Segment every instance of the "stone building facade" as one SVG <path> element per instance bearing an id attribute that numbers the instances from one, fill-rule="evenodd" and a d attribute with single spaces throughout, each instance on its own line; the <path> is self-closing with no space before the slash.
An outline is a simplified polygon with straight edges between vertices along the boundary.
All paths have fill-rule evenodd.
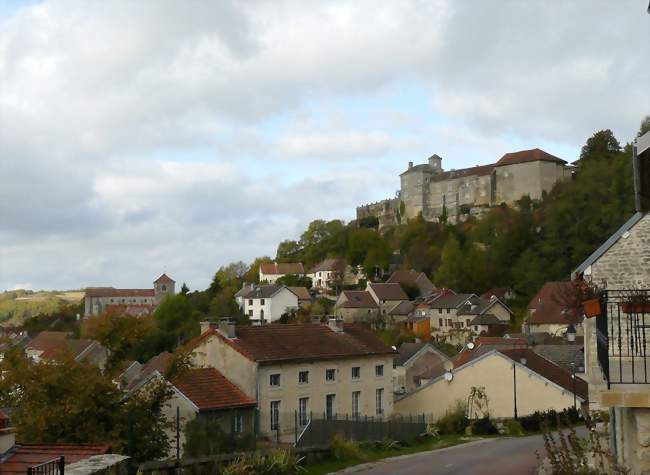
<path id="1" fill-rule="evenodd" d="M 85 306 L 84 316 L 98 315 L 113 307 L 122 307 L 127 313 L 140 315 L 150 313 L 166 296 L 175 294 L 175 281 L 165 274 L 162 274 L 159 278 L 154 281 L 152 289 L 117 289 L 113 287 L 90 287 L 85 290 L 84 302 Z"/>
<path id="2" fill-rule="evenodd" d="M 541 199 L 544 192 L 548 192 L 558 181 L 570 178 L 574 169 L 563 160 L 539 149 L 534 149 L 505 154 L 497 163 L 455 170 L 442 170 L 442 158 L 437 155 L 430 156 L 427 163 L 415 165 L 410 161 L 407 170 L 400 175 L 400 189 L 393 198 L 357 207 L 357 220 L 372 215 L 378 218 L 380 228 L 389 225 L 398 224 L 403 220 L 415 217 L 421 213 L 425 220 L 438 221 L 446 209 L 449 221 L 455 221 L 459 215 L 467 214 L 480 215 L 490 207 L 504 203 L 511 206 L 526 194 L 535 200 Z"/>

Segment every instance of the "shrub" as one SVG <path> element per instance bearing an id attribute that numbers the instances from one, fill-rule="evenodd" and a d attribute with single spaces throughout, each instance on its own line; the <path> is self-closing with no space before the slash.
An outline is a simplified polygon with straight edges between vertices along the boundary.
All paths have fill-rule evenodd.
<path id="1" fill-rule="evenodd" d="M 331 444 L 332 454 L 336 460 L 344 460 L 357 459 L 361 458 L 361 452 L 358 445 L 352 441 L 345 439 L 342 435 L 336 434 L 333 438 Z"/>
<path id="2" fill-rule="evenodd" d="M 490 419 L 486 416 L 487 417 L 481 418 L 476 420 L 471 423 L 472 434 L 479 435 L 494 435 L 498 433 L 498 429 Z"/>
<path id="3" fill-rule="evenodd" d="M 550 429 L 554 429 L 558 427 L 557 421 L 560 420 L 565 424 L 577 424 L 582 418 L 580 411 L 572 407 L 566 409 L 559 413 L 553 409 L 543 412 L 537 411 L 534 413 L 527 416 L 520 417 L 519 421 L 524 431 L 529 432 L 540 432 L 545 426 Z"/>
<path id="4" fill-rule="evenodd" d="M 518 420 L 512 419 L 508 419 L 504 421 L 505 430 L 507 434 L 513 436 L 523 436 L 523 431 L 522 426 Z"/>
<path id="5" fill-rule="evenodd" d="M 457 401 L 453 409 L 447 412 L 442 418 L 437 421 L 436 426 L 438 427 L 441 434 L 464 434 L 465 428 L 469 425 L 469 421 L 466 416 L 466 409 L 465 404 L 461 401 Z"/>
<path id="6" fill-rule="evenodd" d="M 258 454 L 252 457 L 240 457 L 220 470 L 220 475 L 296 475 L 301 473 L 305 470 L 302 465 L 303 457 L 299 457 L 291 451 L 287 450 L 278 450 L 266 455 Z"/>

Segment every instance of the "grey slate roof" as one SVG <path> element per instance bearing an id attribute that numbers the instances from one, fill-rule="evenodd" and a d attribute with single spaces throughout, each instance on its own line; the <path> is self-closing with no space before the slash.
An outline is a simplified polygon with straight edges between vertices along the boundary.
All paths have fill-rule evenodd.
<path id="1" fill-rule="evenodd" d="M 571 372 L 571 367 L 570 363 L 574 362 L 576 372 L 584 372 L 584 345 L 561 344 L 547 345 L 542 344 L 532 347 L 533 351 L 546 359 L 551 361 L 566 370 Z"/>
<path id="2" fill-rule="evenodd" d="M 276 284 L 269 284 L 255 287 L 247 292 L 241 295 L 237 295 L 248 299 L 269 298 L 274 295 L 284 287 L 284 285 Z"/>
<path id="3" fill-rule="evenodd" d="M 388 312 L 391 315 L 408 315 L 414 311 L 415 309 L 414 305 L 410 301 L 406 300 L 399 303 Z"/>
<path id="4" fill-rule="evenodd" d="M 431 308 L 444 308 L 442 309 L 451 308 L 457 308 L 474 296 L 475 298 L 475 294 L 447 294 L 435 300 L 430 304 Z"/>
<path id="5" fill-rule="evenodd" d="M 481 315 L 477 315 L 470 323 L 470 325 L 504 325 L 508 323 L 503 321 L 502 321 L 492 314 L 483 314 Z"/>
<path id="6" fill-rule="evenodd" d="M 394 358 L 394 366 L 401 366 L 427 344 L 426 342 L 415 343 L 411 343 L 407 342 L 400 345 L 398 349 L 398 354 Z"/>

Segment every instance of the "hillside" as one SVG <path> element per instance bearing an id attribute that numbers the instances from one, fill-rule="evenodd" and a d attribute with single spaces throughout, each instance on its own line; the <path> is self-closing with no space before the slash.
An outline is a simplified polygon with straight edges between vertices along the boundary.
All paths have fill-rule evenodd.
<path id="1" fill-rule="evenodd" d="M 24 319 L 43 314 L 51 314 L 56 312 L 67 304 L 74 303 L 78 303 L 83 299 L 84 291 L 42 291 L 14 290 L 0 293 L 0 321 L 3 326 L 8 325 L 14 326 L 22 324 Z"/>

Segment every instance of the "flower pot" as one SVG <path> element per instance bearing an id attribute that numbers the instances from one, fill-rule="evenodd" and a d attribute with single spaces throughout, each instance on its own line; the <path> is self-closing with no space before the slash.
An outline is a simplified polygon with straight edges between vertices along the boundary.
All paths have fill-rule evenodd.
<path id="1" fill-rule="evenodd" d="M 650 303 L 622 303 L 621 306 L 622 312 L 630 314 L 633 313 L 650 313 Z"/>
<path id="2" fill-rule="evenodd" d="M 601 310 L 600 299 L 596 298 L 594 299 L 590 299 L 582 302 L 583 310 L 585 317 L 596 317 L 601 314 Z"/>

